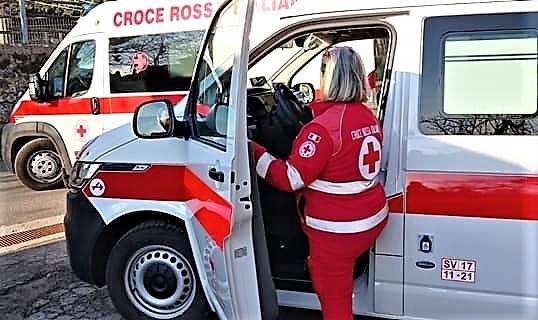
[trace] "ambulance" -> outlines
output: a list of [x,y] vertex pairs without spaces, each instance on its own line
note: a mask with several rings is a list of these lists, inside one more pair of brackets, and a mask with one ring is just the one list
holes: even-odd
[[365,41],[376,44],[358,53],[362,56],[372,55],[377,78],[368,102],[377,113],[385,137],[382,152],[371,150],[362,163],[378,167],[391,210],[388,225],[371,250],[356,262],[353,304],[355,314],[390,319],[458,319],[538,320],[538,111],[537,107],[538,1],[454,0],[300,1],[289,15],[277,20],[264,14],[255,0],[228,0],[216,12],[199,53],[188,98],[175,105],[165,99],[142,103],[130,124],[109,132],[84,146],[70,175],[65,226],[68,250],[73,271],[84,281],[100,286],[107,285],[113,304],[126,319],[204,319],[213,312],[221,319],[276,319],[279,306],[320,309],[305,263],[308,253],[295,208],[289,201],[294,196],[273,190],[258,178],[249,141],[256,141],[284,157],[294,133],[302,127],[309,103],[315,100],[319,72],[319,57],[329,47]]
[[157,99],[166,99],[176,104],[188,91],[198,48],[212,16],[219,4],[214,1],[192,0],[125,1],[121,0],[101,4],[79,20],[74,28],[59,45],[44,64],[40,72],[32,77],[29,90],[18,102],[9,118],[9,123],[3,129],[1,146],[2,158],[10,171],[16,173],[21,182],[35,190],[53,189],[62,185],[62,168],[70,170],[82,145],[104,132],[130,122],[135,109],[141,103]]

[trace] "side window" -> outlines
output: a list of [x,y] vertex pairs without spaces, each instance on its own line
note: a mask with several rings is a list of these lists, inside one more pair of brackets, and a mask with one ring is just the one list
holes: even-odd
[[[360,56],[363,61],[368,78],[369,88],[368,104],[375,112],[379,107],[379,95],[381,91],[386,63],[388,55],[388,48],[389,38],[379,38],[377,39],[367,39],[350,41],[339,43],[335,46],[348,46],[354,49]],[[320,80],[320,69],[322,57],[322,52],[296,73],[290,84],[294,85],[300,83],[309,83],[313,84],[319,98]]]
[[65,75],[67,63],[67,50],[69,49],[64,49],[52,64],[49,69],[47,73],[48,81],[48,89],[50,96],[56,98],[60,98],[64,96]]
[[109,43],[109,57],[110,93],[156,92],[188,91],[199,47],[204,35],[204,31],[187,31],[185,32],[117,38],[110,38]]
[[228,117],[231,106],[229,105],[234,55],[236,51],[236,46],[240,44],[236,41],[237,35],[241,34],[240,27],[237,23],[237,18],[233,5],[229,5],[222,13],[214,27],[213,31],[208,36],[204,45],[203,59],[200,61],[192,91],[193,95],[190,99],[190,109],[197,114],[195,123],[196,129],[195,135],[202,140],[220,149],[225,150],[228,130]]
[[536,33],[530,32],[497,32],[479,33],[449,34],[444,43],[445,51],[444,60],[443,112],[448,115],[532,115],[537,113],[537,40]]
[[71,97],[75,97],[83,95],[89,90],[92,82],[94,70],[96,46],[94,41],[87,41],[73,44],[70,50],[67,81],[66,96]]
[[[423,133],[429,135],[538,135],[538,109],[537,105],[538,43],[536,24],[538,14],[516,14],[431,18],[425,21],[425,29],[422,88],[420,114],[420,128]],[[458,25],[462,30],[445,30],[449,26]]]

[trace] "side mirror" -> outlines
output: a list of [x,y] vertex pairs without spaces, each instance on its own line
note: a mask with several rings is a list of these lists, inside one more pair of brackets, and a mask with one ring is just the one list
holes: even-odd
[[305,104],[309,104],[313,102],[316,98],[315,93],[315,88],[313,84],[309,83],[300,83],[293,86],[292,90],[297,94],[300,101]]
[[154,101],[145,103],[138,107],[133,120],[133,128],[136,135],[141,138],[149,139],[171,137],[174,133],[175,117],[172,104],[166,100],[161,101]]
[[34,74],[30,75],[29,84],[29,94],[32,101],[36,101],[41,102],[46,100],[47,98],[47,82],[41,78],[41,76],[37,73],[38,74]]

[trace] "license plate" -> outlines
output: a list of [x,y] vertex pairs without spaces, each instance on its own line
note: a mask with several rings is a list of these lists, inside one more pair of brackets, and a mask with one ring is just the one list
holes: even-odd
[[448,270],[443,270],[441,279],[446,281],[450,281],[465,282],[474,283],[475,281],[475,272],[454,271]]
[[471,260],[451,259],[447,258],[443,258],[441,265],[442,265],[441,272],[441,279],[445,281],[453,281],[460,282],[473,283],[476,281],[476,277],[477,265],[476,261]]

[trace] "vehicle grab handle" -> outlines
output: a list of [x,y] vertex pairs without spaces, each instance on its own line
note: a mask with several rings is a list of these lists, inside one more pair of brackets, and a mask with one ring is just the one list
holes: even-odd
[[209,171],[209,177],[213,180],[223,183],[225,179],[225,177],[224,172],[220,171],[219,171],[215,168],[211,168]]

